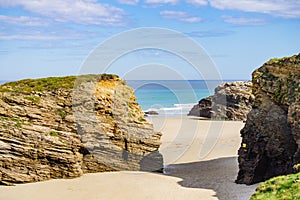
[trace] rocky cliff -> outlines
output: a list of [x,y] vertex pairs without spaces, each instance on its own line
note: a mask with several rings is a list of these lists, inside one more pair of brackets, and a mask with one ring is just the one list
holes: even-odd
[[236,183],[240,183],[251,184],[262,181],[275,176],[284,174],[293,173],[293,165],[300,163],[300,54],[295,56],[279,59],[272,59],[266,63],[252,74],[253,89],[252,90],[255,97],[255,101],[253,107],[248,116],[245,127],[241,130],[242,144],[239,150],[239,172]]
[[200,100],[198,104],[194,106],[188,115],[191,116],[196,116],[209,118],[231,120],[246,120],[248,112],[251,110],[251,106],[254,100],[254,97],[251,92],[252,88],[252,83],[249,81],[243,82],[223,83],[215,88],[215,94],[209,97]]
[[65,178],[78,177],[84,173],[120,170],[136,170],[157,171],[162,168],[162,157],[158,152],[161,134],[153,130],[153,126],[144,119],[144,114],[137,103],[132,89],[127,86],[125,82],[114,75],[86,75],[78,77],[49,78],[32,80],[24,80],[5,84],[0,86],[0,184],[21,183],[39,181],[55,178]]

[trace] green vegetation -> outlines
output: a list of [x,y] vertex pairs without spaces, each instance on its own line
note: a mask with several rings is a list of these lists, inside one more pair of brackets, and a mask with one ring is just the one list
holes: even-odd
[[142,117],[139,117],[138,120],[141,122],[147,121]]
[[297,92],[299,89],[299,79],[295,78],[297,77],[293,77],[285,80],[279,79],[276,81],[274,81],[272,86],[277,85],[277,87],[274,92],[274,94],[272,97],[273,100],[279,103],[284,104],[289,104],[290,102],[294,102],[298,100],[300,96],[299,97],[299,92]]
[[69,143],[61,139],[58,140],[63,144],[67,146],[69,145]]
[[37,91],[41,92],[45,90],[52,90],[60,88],[73,88],[76,77],[74,76],[70,76],[66,77],[53,77],[38,79],[27,79],[14,82],[12,82],[4,84],[0,87],[0,91],[4,92],[13,91],[11,92],[29,93],[33,91]]
[[41,98],[39,96],[31,95],[29,96],[25,96],[24,98],[30,101],[32,101],[30,102],[37,104],[35,103],[39,103]]
[[261,72],[257,70],[253,73],[253,79],[257,79],[263,76],[263,72]]
[[282,96],[283,96],[282,91],[282,82],[280,81],[279,80],[278,85],[274,93],[273,100],[276,100],[277,102],[281,102]]
[[291,174],[289,175],[276,177],[266,181],[260,184],[255,193],[250,199],[251,200],[266,200],[264,199],[280,200],[284,199],[285,200],[293,200],[300,199],[300,173],[296,173],[298,174]]
[[267,62],[266,63],[267,65],[271,65],[284,66],[289,65],[289,67],[295,68],[299,68],[300,66],[299,60],[299,56],[297,55],[296,55],[289,57],[275,58],[271,59]]
[[[14,122],[14,127],[19,128],[19,129],[23,127],[22,126],[24,123],[24,121],[17,118],[4,116],[0,115],[0,120]],[[7,128],[9,127],[5,126],[1,126],[4,128],[6,127]]]
[[107,118],[111,121],[114,121],[114,118],[113,117],[109,115]]
[[62,119],[66,119],[64,118],[68,115],[67,114],[64,110],[59,110],[58,113]]
[[22,122],[18,121],[17,121],[15,125],[15,127],[21,129],[22,127]]
[[77,85],[87,81],[107,80],[116,78],[118,76],[114,75],[107,74],[95,75],[92,74],[88,75],[75,76],[57,77],[53,77],[37,79],[28,79],[7,83],[6,83],[0,86],[0,92],[11,92],[30,93],[34,91],[38,92],[49,91],[59,89],[70,89],[74,88],[74,84],[76,84]]
[[57,132],[53,131],[51,131],[49,135],[55,137],[59,137],[59,134]]
[[283,65],[283,61],[287,58],[285,57],[283,58],[274,58],[269,60],[266,64],[270,65],[275,64]]
[[[292,102],[298,101],[300,98],[299,91],[300,89],[299,85],[300,75],[296,73],[300,72],[296,70],[295,72],[287,71],[277,71],[275,70],[277,74],[276,76],[271,73],[270,72],[267,76],[268,79],[266,80],[268,83],[269,91],[274,91],[274,96],[273,94],[272,99],[278,103],[284,104],[288,104]],[[287,69],[294,67],[296,68],[299,62],[294,56],[290,58],[274,59],[271,60],[267,63],[284,63],[287,67]],[[262,81],[264,80],[259,80]]]

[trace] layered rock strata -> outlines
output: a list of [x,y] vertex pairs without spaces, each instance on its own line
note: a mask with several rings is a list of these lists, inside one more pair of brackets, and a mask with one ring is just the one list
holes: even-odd
[[127,86],[125,82],[114,75],[85,75],[77,77],[62,77],[31,80],[24,80],[5,84],[0,86],[0,183],[4,184],[34,182],[55,178],[67,178],[78,177],[84,173],[123,170],[134,170],[157,171],[163,167],[162,157],[158,152],[161,133],[153,131],[153,126],[145,120],[143,111],[137,103],[132,89]]
[[252,84],[250,81],[244,82],[238,81],[240,82],[227,83],[223,83],[215,88],[215,94],[209,97],[200,100],[198,104],[194,106],[188,115],[191,116],[195,116],[215,119],[234,120],[246,120],[248,112],[251,110],[251,106],[254,100],[254,97],[251,92],[252,88]]

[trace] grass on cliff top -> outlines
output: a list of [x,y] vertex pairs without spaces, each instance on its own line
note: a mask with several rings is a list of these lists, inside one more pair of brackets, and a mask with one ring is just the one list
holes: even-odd
[[250,199],[251,200],[266,200],[264,199],[280,200],[284,199],[285,200],[300,200],[300,173],[296,173],[298,174],[292,174],[284,176],[279,176],[266,181],[260,184],[255,193]]
[[74,76],[58,77],[54,77],[35,79],[26,79],[18,81],[6,83],[2,85],[0,85],[0,92],[12,92],[29,93],[33,91],[39,91],[39,92],[56,90],[57,89],[70,89],[74,88],[74,84],[77,83],[77,84],[85,81],[106,80],[113,79],[117,77],[116,75],[107,74],[103,74],[97,75],[91,74],[89,75]]
[[274,65],[272,64],[279,65],[284,65],[290,63],[295,67],[299,67],[300,61],[300,54],[296,55],[294,55],[289,57],[277,58],[270,59],[270,60],[265,63],[268,65]]

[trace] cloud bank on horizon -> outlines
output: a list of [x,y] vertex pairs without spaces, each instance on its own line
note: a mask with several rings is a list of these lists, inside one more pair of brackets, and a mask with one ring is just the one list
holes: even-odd
[[[0,79],[15,78],[21,77],[13,74],[7,67],[26,68],[23,63],[27,61],[30,66],[36,73],[24,73],[31,77],[54,74],[63,64],[67,69],[60,70],[59,74],[75,73],[84,58],[97,44],[113,34],[133,28],[152,26],[174,29],[188,35],[204,45],[220,67],[220,71],[227,78],[246,78],[251,70],[249,66],[243,73],[236,73],[238,65],[242,66],[247,61],[255,65],[261,63],[263,59],[277,55],[283,55],[287,53],[297,53],[299,44],[296,39],[300,32],[300,0],[241,0],[237,1],[227,0],[118,0],[112,1],[104,0],[100,1],[92,0],[0,0],[0,40],[2,44],[0,48],[0,68],[4,72]],[[257,50],[252,46],[254,41],[259,45],[263,40],[270,43],[269,53],[265,52],[267,48],[257,46]],[[242,48],[245,53],[236,60],[236,66],[230,66],[232,61],[228,60],[235,55],[239,55]],[[259,51],[252,56],[246,57],[251,51]],[[56,68],[49,69],[52,64],[61,65]],[[41,58],[36,61],[32,61],[37,55]],[[19,62],[12,58],[20,56]],[[256,61],[250,62],[256,57],[258,57]],[[43,63],[45,68],[39,67]],[[49,56],[49,50],[53,52]]]

